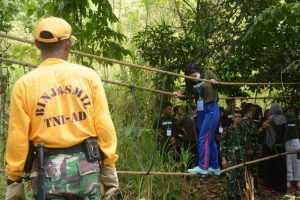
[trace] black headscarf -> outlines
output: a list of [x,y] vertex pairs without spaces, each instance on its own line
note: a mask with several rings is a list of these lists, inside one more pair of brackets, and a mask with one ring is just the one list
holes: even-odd
[[[285,126],[285,132],[287,129],[287,122],[282,109],[280,105],[276,103],[275,104],[271,104],[270,113],[272,117],[271,120],[276,126],[280,126],[284,124]],[[266,133],[266,144],[271,150],[276,141],[277,136],[277,132],[274,127],[270,125],[267,130]]]
[[[201,82],[202,81],[198,81],[187,79],[185,79],[186,87],[184,94],[185,95],[193,95],[197,100],[198,98],[198,94],[194,88],[193,86]],[[200,73],[200,78],[204,78],[203,71],[197,64],[188,64],[186,67],[185,71],[185,75],[189,76],[193,73],[197,72]]]

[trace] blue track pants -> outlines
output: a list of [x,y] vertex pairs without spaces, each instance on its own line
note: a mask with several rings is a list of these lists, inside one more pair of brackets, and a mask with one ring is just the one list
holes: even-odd
[[200,130],[199,137],[199,167],[204,170],[207,170],[209,167],[215,169],[219,169],[218,150],[218,148],[214,138],[214,134],[217,128],[220,118],[220,112],[219,107],[217,102],[215,103],[208,103],[204,105],[204,111],[198,111],[197,114],[199,129]]

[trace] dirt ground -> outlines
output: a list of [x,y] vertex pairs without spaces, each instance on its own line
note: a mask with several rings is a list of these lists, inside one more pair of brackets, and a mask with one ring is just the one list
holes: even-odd
[[[200,180],[201,179],[197,180],[197,184],[193,184],[194,186],[193,190],[202,194],[205,199],[210,200],[223,200],[225,199],[226,189],[226,182],[225,177],[217,178],[219,177],[210,177],[208,183],[204,183]],[[296,188],[296,186],[295,185],[289,189],[289,190],[286,194],[275,192],[266,191],[262,184],[260,184],[260,195],[256,197],[255,198],[255,199],[260,200],[278,200],[282,199],[284,195],[288,194],[293,195],[295,196],[297,200],[300,200],[300,189]]]

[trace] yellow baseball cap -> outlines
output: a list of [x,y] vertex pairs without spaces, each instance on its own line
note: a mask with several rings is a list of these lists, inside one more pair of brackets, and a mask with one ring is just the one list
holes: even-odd
[[72,28],[68,22],[61,18],[51,16],[40,21],[36,27],[35,38],[38,41],[46,43],[52,43],[71,38],[71,39],[76,40],[76,39],[72,34]]

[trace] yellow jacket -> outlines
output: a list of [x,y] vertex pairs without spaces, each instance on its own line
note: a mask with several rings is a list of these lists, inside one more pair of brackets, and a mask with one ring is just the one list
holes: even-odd
[[98,143],[105,157],[104,164],[109,166],[113,166],[118,157],[116,153],[117,142],[115,129],[110,116],[106,97],[101,80],[95,72],[91,69],[56,58],[52,58],[44,60],[38,68],[20,78],[15,84],[11,96],[9,130],[6,148],[6,162],[7,160],[6,172],[11,180],[18,180],[22,175],[29,147],[29,140],[33,142],[36,147],[39,143],[43,142],[46,147],[53,148],[66,148],[80,143],[87,138],[98,136]]

